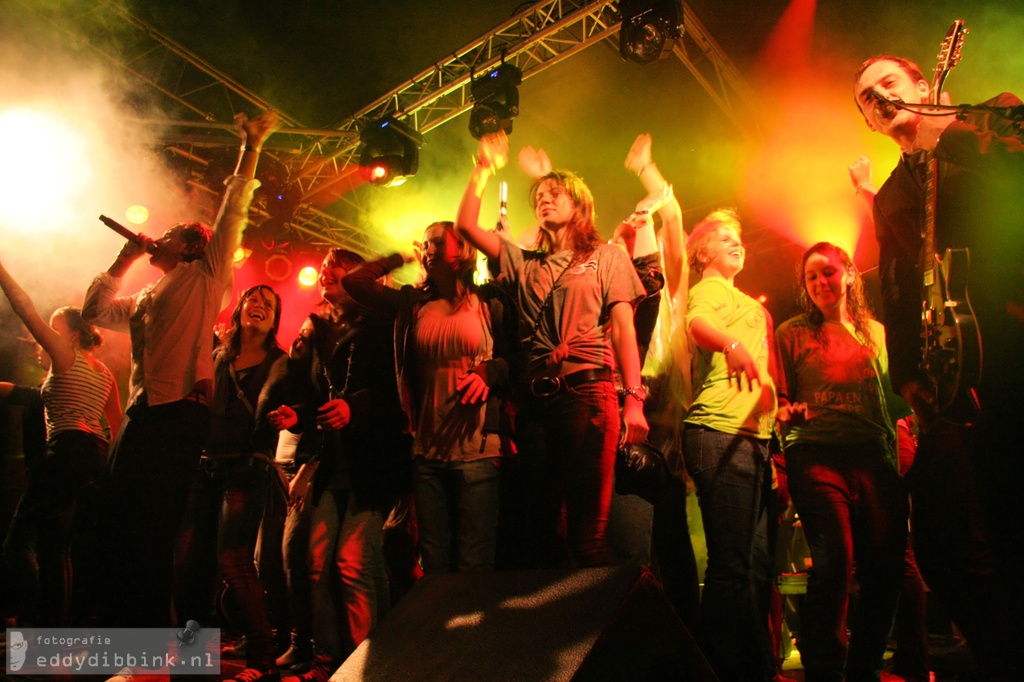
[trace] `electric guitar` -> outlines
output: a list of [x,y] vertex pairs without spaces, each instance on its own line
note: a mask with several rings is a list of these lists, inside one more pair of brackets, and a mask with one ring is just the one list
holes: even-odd
[[[930,153],[927,162],[923,229],[920,262],[923,279],[922,320],[923,353],[921,367],[932,381],[940,416],[953,423],[970,424],[977,418],[980,408],[976,390],[982,372],[982,348],[980,334],[967,292],[970,253],[968,248],[949,248],[941,256],[936,252],[935,239],[938,181],[938,160]],[[929,103],[937,105],[945,78],[959,60],[966,29],[962,20],[955,20],[942,43],[934,72]]]

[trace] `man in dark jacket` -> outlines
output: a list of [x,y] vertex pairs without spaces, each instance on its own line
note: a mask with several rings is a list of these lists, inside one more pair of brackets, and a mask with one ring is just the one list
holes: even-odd
[[[1022,605],[1021,464],[1018,430],[1020,385],[1024,379],[1024,216],[1019,203],[1024,194],[1024,138],[1019,127],[1002,116],[1022,101],[1006,92],[961,116],[948,112],[926,112],[933,90],[917,65],[899,57],[880,57],[866,61],[855,77],[855,97],[870,129],[890,137],[902,148],[902,159],[874,198],[874,216],[879,244],[884,320],[893,386],[912,406],[923,428],[917,458],[907,477],[913,500],[914,547],[925,581],[944,604],[975,654],[985,680],[1019,678],[1012,657],[1020,643]],[[972,393],[948,406],[934,384],[937,372],[925,372],[922,365],[922,252],[927,158],[938,160],[937,199],[935,206],[935,251],[941,256],[947,248],[969,249],[969,273],[951,273],[950,282],[966,281],[970,296],[951,290],[952,311],[963,314],[973,307],[984,350],[983,373]],[[964,326],[963,350],[970,351],[971,329]]]

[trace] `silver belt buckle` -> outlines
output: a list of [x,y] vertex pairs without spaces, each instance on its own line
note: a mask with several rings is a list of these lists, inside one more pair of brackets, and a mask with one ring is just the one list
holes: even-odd
[[536,397],[544,398],[553,396],[558,393],[562,385],[562,381],[561,377],[540,377],[530,381],[530,391]]

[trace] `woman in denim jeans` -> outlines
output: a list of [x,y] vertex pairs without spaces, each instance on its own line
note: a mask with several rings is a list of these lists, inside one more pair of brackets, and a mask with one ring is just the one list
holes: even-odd
[[593,196],[579,177],[566,171],[553,171],[536,180],[531,195],[539,228],[537,250],[526,250],[479,226],[480,200],[489,177],[508,162],[508,140],[503,131],[481,137],[477,163],[462,199],[456,225],[468,241],[499,265],[500,279],[513,292],[519,317],[518,334],[526,366],[517,394],[516,443],[523,461],[526,489],[519,500],[525,534],[527,566],[554,566],[565,562],[565,557],[558,529],[564,508],[568,549],[577,565],[590,566],[608,564],[605,536],[612,493],[614,453],[619,439],[619,412],[611,367],[617,366],[627,387],[623,414],[626,441],[642,442],[649,431],[642,410],[644,394],[640,384],[640,366],[633,320],[633,306],[645,293],[624,249],[601,242],[594,224]]
[[508,354],[514,332],[502,291],[493,285],[474,285],[477,250],[458,236],[451,222],[436,222],[427,227],[418,256],[426,275],[422,285],[393,289],[378,282],[383,275],[417,259],[416,255],[395,254],[368,264],[343,278],[343,286],[360,305],[389,312],[395,317],[394,339],[399,391],[414,434],[414,491],[423,573],[490,570],[494,567],[498,518],[502,430],[499,426],[499,394],[507,393],[509,371]]
[[193,619],[202,623],[215,598],[217,565],[232,594],[246,639],[246,668],[231,679],[240,682],[276,682],[280,677],[275,667],[276,651],[264,590],[253,561],[257,538],[271,485],[278,485],[278,475],[269,453],[275,442],[264,442],[256,436],[258,400],[271,374],[284,370],[285,355],[276,338],[281,312],[281,298],[270,286],[258,285],[243,291],[231,317],[231,325],[215,354],[215,391],[210,405],[211,421],[209,436],[200,470],[196,473],[178,545],[176,573],[175,606],[180,620]]
[[701,605],[705,652],[722,682],[773,680],[776,670],[768,626],[771,564],[768,546],[766,502],[771,483],[767,444],[772,432],[776,403],[770,348],[772,320],[762,304],[734,287],[733,280],[743,267],[745,256],[739,220],[733,211],[715,211],[694,227],[687,244],[691,269],[701,278],[690,290],[686,321],[690,339],[695,348],[693,363],[694,401],[684,421],[684,451],[687,470],[696,485],[709,553]]

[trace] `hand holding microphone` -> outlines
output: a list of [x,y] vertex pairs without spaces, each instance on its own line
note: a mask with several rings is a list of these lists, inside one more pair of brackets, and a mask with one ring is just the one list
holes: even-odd
[[122,276],[129,265],[147,252],[151,254],[155,253],[157,247],[155,241],[145,235],[136,233],[110,218],[101,214],[98,219],[112,230],[119,234],[127,240],[118,254],[116,262],[108,272],[117,276]]
[[130,242],[142,245],[142,251],[134,255],[135,258],[145,252],[152,253],[157,249],[154,240],[140,233],[136,233],[112,219],[104,215],[100,215],[98,219],[109,228],[123,237]]

